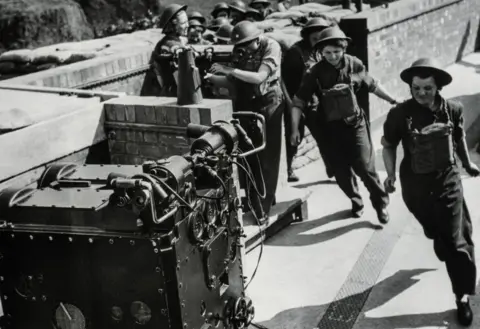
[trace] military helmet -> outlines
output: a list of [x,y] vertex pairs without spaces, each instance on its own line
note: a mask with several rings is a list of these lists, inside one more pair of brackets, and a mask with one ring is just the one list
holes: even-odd
[[333,24],[327,20],[323,18],[319,17],[315,17],[307,21],[307,23],[303,26],[302,31],[310,29],[320,28],[324,27],[325,28],[329,27]]
[[233,28],[234,27],[230,24],[224,24],[217,30],[215,34],[216,38],[222,40],[226,41],[230,41],[231,39],[231,35]]
[[213,20],[208,28],[211,30],[216,31],[223,25],[228,24],[230,23],[228,19],[224,17],[218,17],[220,18],[216,18]]
[[236,45],[248,42],[253,40],[259,37],[263,33],[254,23],[247,21],[241,21],[235,25],[232,31],[231,36],[231,43]]
[[250,6],[257,4],[261,4],[266,6],[270,6],[271,5],[270,1],[266,0],[253,0],[250,4]]
[[201,27],[205,32],[206,28],[205,25],[200,22],[199,20],[193,19],[191,21],[190,19],[189,26],[192,27]]
[[337,26],[333,26],[335,27],[330,27],[325,29],[320,33],[318,42],[314,45],[317,47],[326,41],[333,40],[342,40],[351,41],[351,38],[347,37],[343,31]]
[[452,77],[449,73],[442,69],[440,63],[436,60],[432,58],[420,58],[412,63],[410,67],[402,71],[400,75],[401,79],[406,83],[410,84],[414,75],[420,71],[431,71],[436,81],[439,85],[436,87],[442,87],[447,85],[452,82]]
[[257,10],[251,7],[248,7],[245,13],[246,17],[247,15],[251,16],[259,18],[257,19],[262,19],[263,17],[260,11]]
[[229,4],[229,8],[233,10],[239,11],[240,12],[245,13],[246,11],[247,6],[246,5],[243,1],[239,0],[234,0]]
[[158,24],[158,28],[164,29],[165,27],[175,16],[177,14],[181,11],[186,11],[188,7],[187,5],[171,4],[166,7],[162,13]]
[[203,24],[207,23],[206,22],[206,19],[200,12],[196,11],[193,12],[188,15],[188,17],[189,21],[194,20],[196,20]]
[[229,5],[225,2],[220,2],[214,6],[214,8],[211,13],[211,14],[214,18],[218,12],[221,11],[229,11],[230,9]]

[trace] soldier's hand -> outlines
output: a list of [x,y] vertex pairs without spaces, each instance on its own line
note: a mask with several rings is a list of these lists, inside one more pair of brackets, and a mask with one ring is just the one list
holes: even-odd
[[396,177],[394,176],[390,176],[386,178],[384,182],[384,186],[385,190],[387,193],[391,193],[395,192],[396,188],[395,187]]
[[218,63],[214,63],[211,68],[209,72],[215,74],[219,73],[228,75],[233,69],[233,68],[228,67]]
[[479,168],[472,162],[470,162],[466,167],[465,165],[465,170],[470,176],[475,177],[479,176],[480,172]]
[[290,142],[291,146],[298,146],[300,143],[300,134],[298,129],[294,129],[291,133],[290,138]]

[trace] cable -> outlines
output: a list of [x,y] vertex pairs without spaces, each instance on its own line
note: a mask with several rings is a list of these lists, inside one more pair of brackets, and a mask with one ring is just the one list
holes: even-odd
[[154,175],[151,175],[151,176],[167,189],[171,193],[182,203],[191,211],[195,211],[194,210],[191,205],[173,190],[168,184],[164,182],[159,178]]
[[197,194],[197,198],[200,198],[214,200],[218,200],[223,199],[227,192],[227,188],[225,183],[219,175],[210,167],[205,166],[207,169],[208,173],[219,181],[222,186],[223,191],[222,195],[217,197],[201,196]]
[[[252,175],[251,176],[252,170],[250,170],[250,172],[242,165],[236,161],[234,160],[230,161],[235,164],[244,171],[247,176],[248,179],[252,184],[255,191],[258,195],[260,198],[264,199],[266,195],[265,187],[263,188],[264,192],[263,194],[260,193]],[[244,160],[243,158],[242,160]]]

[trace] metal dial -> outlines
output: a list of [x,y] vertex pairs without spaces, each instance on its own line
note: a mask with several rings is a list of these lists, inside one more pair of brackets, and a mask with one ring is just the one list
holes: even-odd
[[86,325],[85,322],[85,318],[83,314],[79,308],[71,304],[66,304],[60,303],[55,312],[55,318],[58,328],[63,329],[85,329]]

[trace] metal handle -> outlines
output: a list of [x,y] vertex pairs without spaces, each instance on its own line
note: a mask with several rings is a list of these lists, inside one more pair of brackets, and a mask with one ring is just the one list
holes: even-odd
[[266,146],[266,122],[264,116],[260,114],[252,112],[236,112],[232,114],[233,118],[248,117],[252,117],[260,121],[262,125],[262,142],[260,146],[255,148],[251,150],[238,155],[238,157],[243,158],[245,157],[263,150]]

